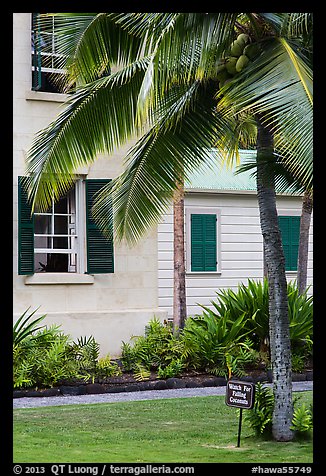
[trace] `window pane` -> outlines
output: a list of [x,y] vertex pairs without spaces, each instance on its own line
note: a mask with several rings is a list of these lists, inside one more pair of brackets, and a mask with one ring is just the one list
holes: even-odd
[[68,247],[68,238],[60,237],[58,238],[53,238],[53,248],[56,249],[67,249]]
[[51,232],[51,221],[52,217],[47,215],[34,215],[34,232],[37,234],[50,234]]
[[67,213],[67,197],[64,197],[59,200],[59,201],[54,204],[54,213]]
[[68,262],[69,258],[68,254],[53,253],[45,254],[39,253],[35,253],[35,272],[68,272]]
[[68,217],[66,216],[54,216],[54,233],[57,234],[68,234]]
[[35,236],[34,239],[34,248],[52,248],[51,237],[45,237]]
[[34,256],[34,269],[36,273],[43,272],[47,271],[46,270],[47,258],[47,254],[43,253],[35,253]]

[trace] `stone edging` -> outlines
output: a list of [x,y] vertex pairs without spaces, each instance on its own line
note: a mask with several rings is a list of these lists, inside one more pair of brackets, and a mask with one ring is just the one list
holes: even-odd
[[[92,383],[72,385],[63,385],[56,387],[45,389],[25,389],[13,391],[13,398],[32,397],[74,396],[77,395],[129,392],[147,390],[161,390],[179,388],[226,386],[226,378],[220,377],[208,376],[200,382],[195,379],[190,377],[180,378],[169,378],[165,380],[155,380],[136,382],[125,384],[115,384]],[[255,383],[260,382],[272,383],[271,372],[266,372],[255,377],[249,376],[241,377],[241,380]],[[313,381],[313,371],[308,371],[305,373],[292,373],[292,382],[305,381]]]

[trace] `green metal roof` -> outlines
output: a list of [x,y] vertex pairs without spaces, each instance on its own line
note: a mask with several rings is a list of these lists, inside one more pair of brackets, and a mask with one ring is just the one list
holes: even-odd
[[[247,171],[240,174],[234,174],[237,168],[235,165],[231,168],[225,164],[221,166],[221,160],[217,157],[217,152],[213,149],[208,152],[208,162],[203,164],[191,173],[187,180],[185,182],[185,189],[190,191],[199,189],[206,190],[227,190],[250,191],[256,191],[256,179],[250,175],[252,175],[252,171]],[[242,163],[247,159],[256,158],[256,150],[239,150],[240,159],[240,163]]]

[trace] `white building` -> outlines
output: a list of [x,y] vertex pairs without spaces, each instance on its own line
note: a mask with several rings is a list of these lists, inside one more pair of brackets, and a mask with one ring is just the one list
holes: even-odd
[[[64,332],[75,338],[92,334],[101,346],[101,352],[119,356],[122,341],[128,341],[131,336],[142,334],[145,326],[154,315],[161,319],[171,317],[173,286],[172,245],[173,241],[172,214],[167,214],[157,228],[152,229],[136,247],[130,248],[124,244],[105,243],[88,214],[94,192],[107,180],[116,177],[122,170],[122,160],[131,144],[115,152],[111,157],[101,156],[92,166],[76,171],[78,181],[72,191],[44,214],[35,212],[31,220],[26,199],[20,184],[25,172],[25,156],[36,132],[48,125],[61,110],[68,95],[54,90],[46,74],[54,69],[55,53],[48,55],[46,67],[37,62],[41,58],[31,54],[32,13],[13,13],[13,135],[14,181],[13,185],[14,243],[13,278],[14,320],[29,307],[47,315],[45,323],[61,325]],[[186,232],[187,288],[188,313],[193,314],[199,310],[197,303],[206,304],[215,297],[215,291],[222,287],[236,287],[239,282],[251,278],[261,279],[263,275],[262,237],[260,232],[259,217],[255,188],[248,178],[236,178],[225,172],[222,182],[217,182],[217,176],[194,176],[192,183],[187,185],[185,220]],[[277,199],[279,214],[285,217],[298,217],[301,212],[301,197],[281,196]],[[200,228],[207,231],[211,227],[212,239],[196,243],[195,236]],[[309,253],[309,285],[312,278],[312,242]],[[297,219],[286,218],[287,225],[297,229]],[[292,264],[288,274],[289,279],[294,279],[296,274]],[[200,261],[200,247],[207,257],[206,264]],[[191,229],[191,215],[195,221]]]
[[[236,289],[239,282],[246,282],[248,278],[259,280],[264,279],[263,241],[261,232],[255,180],[248,171],[235,176],[232,170],[224,168],[214,175],[208,168],[196,171],[185,185],[185,234],[187,315],[193,315],[201,311],[199,304],[210,306],[210,301],[216,299],[216,291],[222,288],[231,288]],[[302,197],[297,195],[279,194],[276,199],[286,263],[286,273],[288,281],[296,279],[298,242]],[[173,297],[173,218],[172,207],[170,213],[165,216],[158,227],[158,266],[159,308],[167,311],[170,319],[172,315]],[[313,244],[312,240],[313,226],[311,222],[309,244],[307,285],[311,286],[308,292],[312,293],[313,265]],[[254,154],[249,151],[241,151],[242,161]],[[205,228],[210,240],[198,235],[198,228],[200,234]],[[208,261],[202,263],[206,248],[208,252]],[[192,224],[191,218],[194,214],[196,222]],[[201,215],[209,215],[202,220]]]

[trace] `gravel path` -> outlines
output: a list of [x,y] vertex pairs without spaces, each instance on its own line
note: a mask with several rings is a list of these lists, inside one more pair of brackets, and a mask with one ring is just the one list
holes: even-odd
[[[26,397],[13,399],[13,408],[31,408],[45,406],[56,406],[74,404],[84,404],[107,403],[131,401],[147,400],[167,398],[182,398],[204,396],[225,395],[225,386],[219,387],[209,387],[187,388],[160,390],[153,390],[133,392],[110,393],[102,394],[83,395],[73,396],[39,397]],[[313,381],[304,381],[302,382],[293,382],[293,391],[302,391],[313,390]],[[265,385],[271,386],[270,383]]]

